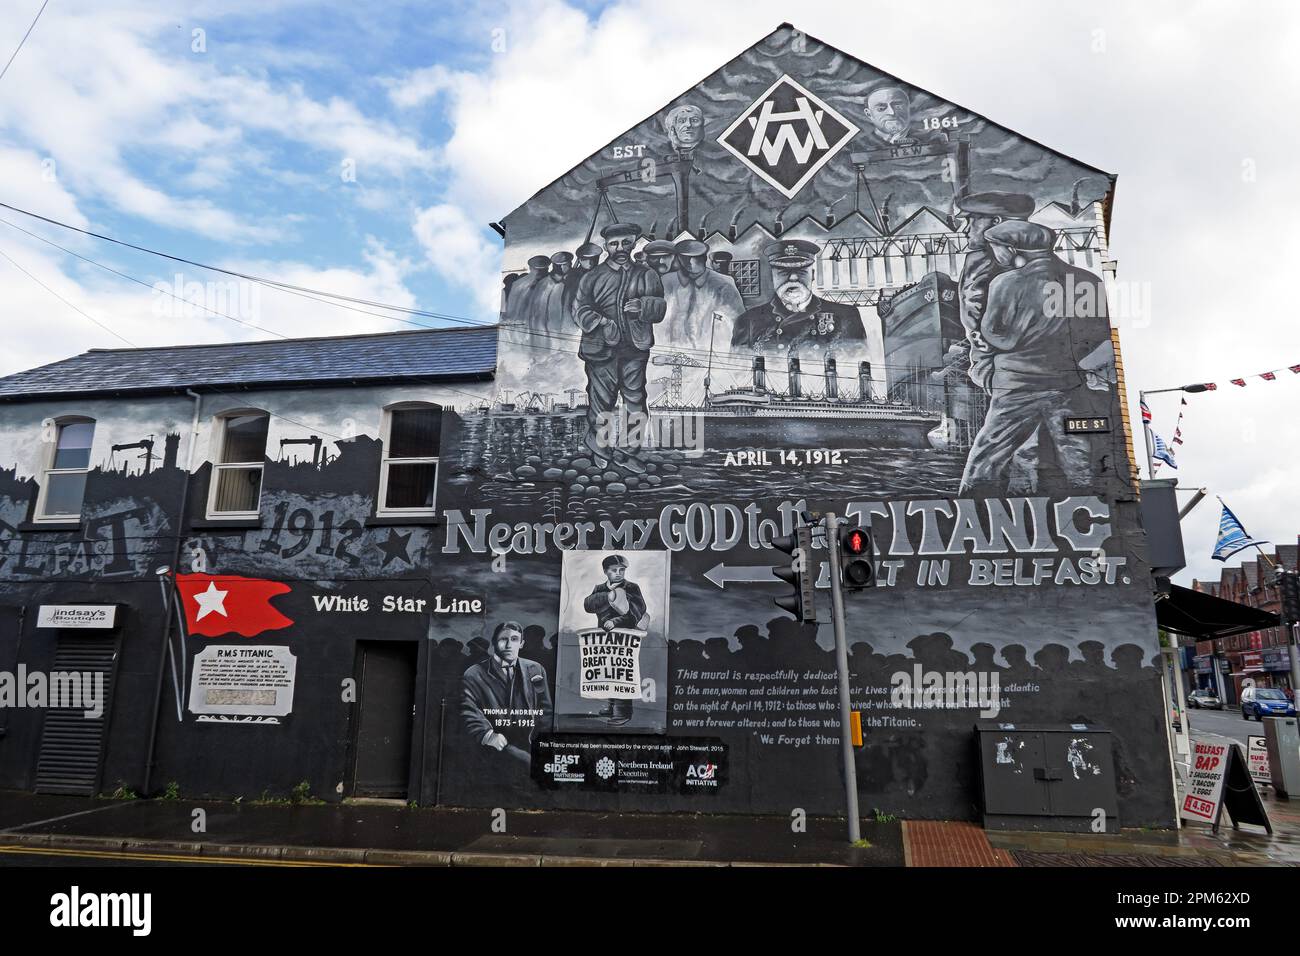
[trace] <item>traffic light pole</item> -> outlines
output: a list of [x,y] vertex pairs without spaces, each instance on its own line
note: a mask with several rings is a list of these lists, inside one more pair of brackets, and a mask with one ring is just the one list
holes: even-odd
[[849,841],[855,843],[860,840],[860,826],[854,750],[852,741],[850,688],[844,602],[839,569],[841,560],[837,531],[837,520],[834,514],[827,514],[824,519],[829,558],[833,626],[834,632],[839,690],[840,740],[845,788]]

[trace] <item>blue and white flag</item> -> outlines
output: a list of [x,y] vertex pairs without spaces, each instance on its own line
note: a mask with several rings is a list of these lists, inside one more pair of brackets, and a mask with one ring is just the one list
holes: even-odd
[[1240,522],[1224,503],[1220,520],[1218,535],[1212,557],[1223,562],[1239,551],[1267,542],[1255,540],[1248,536]]
[[1152,457],[1164,462],[1176,470],[1178,467],[1172,451],[1161,437],[1153,432],[1152,434],[1154,445]]

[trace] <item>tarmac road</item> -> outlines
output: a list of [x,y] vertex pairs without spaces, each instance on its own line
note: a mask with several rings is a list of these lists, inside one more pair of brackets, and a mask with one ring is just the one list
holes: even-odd
[[1235,739],[1245,744],[1249,735],[1263,736],[1265,732],[1263,722],[1242,719],[1239,706],[1227,706],[1224,710],[1194,709],[1189,707],[1190,723],[1193,732],[1200,731],[1217,734]]

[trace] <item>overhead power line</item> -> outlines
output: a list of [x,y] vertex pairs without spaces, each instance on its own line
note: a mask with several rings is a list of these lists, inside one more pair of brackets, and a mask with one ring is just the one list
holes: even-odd
[[44,0],[34,19],[25,33],[4,67],[0,71],[0,80],[2,80],[9,68],[31,34],[47,5],[50,0]]

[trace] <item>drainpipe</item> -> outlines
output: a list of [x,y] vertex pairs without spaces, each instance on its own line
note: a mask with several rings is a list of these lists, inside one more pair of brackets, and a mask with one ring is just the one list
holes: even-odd
[[[179,561],[183,537],[182,528],[185,522],[189,487],[193,471],[194,452],[197,444],[201,400],[201,394],[187,388],[184,393],[193,399],[193,412],[178,514],[176,519],[175,540],[171,565],[166,570],[170,572],[173,583],[168,589],[164,605],[165,623],[158,665],[151,724],[142,787],[142,795],[149,795],[155,756],[159,717],[162,705],[163,685],[166,666],[166,657],[170,644],[175,618],[173,603],[175,592],[174,578]],[[183,689],[178,688],[178,693],[183,693]]]

